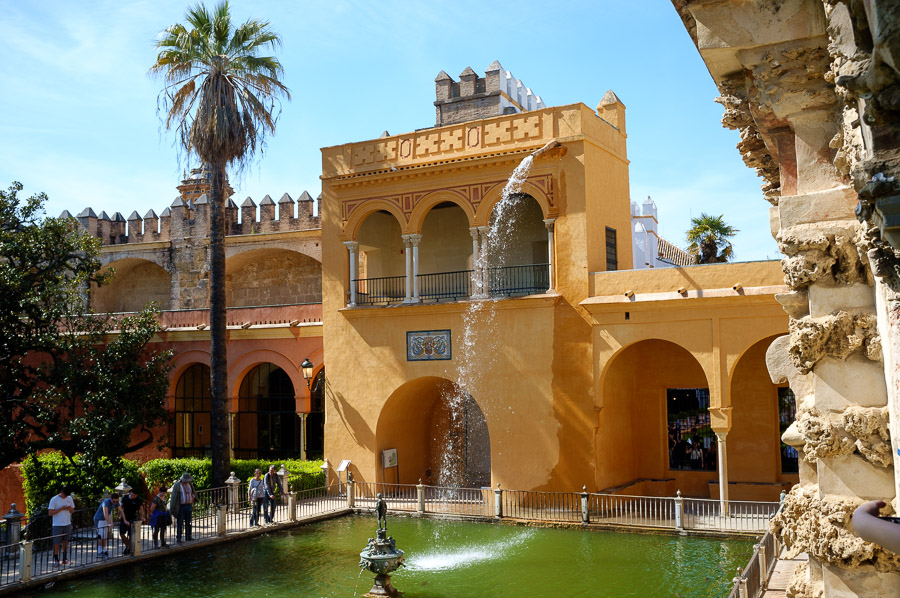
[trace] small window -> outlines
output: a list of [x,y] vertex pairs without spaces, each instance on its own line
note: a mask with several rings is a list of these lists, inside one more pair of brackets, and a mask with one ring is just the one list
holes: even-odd
[[606,226],[606,259],[607,263],[606,267],[607,271],[614,271],[618,269],[617,258],[617,247],[616,230]]
[[779,426],[779,436],[782,473],[798,473],[799,469],[798,459],[799,455],[796,449],[780,441],[780,437],[794,421],[796,416],[796,409],[795,396],[789,387],[779,387],[778,392]]

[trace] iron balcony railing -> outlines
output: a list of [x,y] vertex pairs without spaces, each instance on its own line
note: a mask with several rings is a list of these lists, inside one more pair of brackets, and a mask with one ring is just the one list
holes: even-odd
[[[546,292],[549,288],[550,264],[529,264],[487,268],[484,273],[486,280],[479,285],[475,283],[475,270],[467,270],[417,275],[418,292],[419,299],[424,302],[461,300],[476,296],[478,287],[486,283],[491,297],[505,297],[537,294]],[[406,297],[406,276],[392,276],[388,277],[356,279],[352,281],[356,288],[356,304],[361,305],[395,304],[403,302]]]

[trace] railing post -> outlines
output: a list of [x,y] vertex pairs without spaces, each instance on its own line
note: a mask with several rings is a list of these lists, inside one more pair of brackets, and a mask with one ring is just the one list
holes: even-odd
[[674,498],[675,508],[675,523],[677,531],[684,531],[683,500],[680,490],[677,490],[675,500]]
[[750,598],[749,593],[747,579],[742,575],[740,579],[740,585],[739,589],[740,593],[740,598]]
[[25,582],[30,581],[32,577],[32,564],[33,542],[29,540],[21,542],[20,549],[20,581]]
[[139,518],[131,522],[131,554],[136,557],[140,556],[142,547],[141,537],[142,531],[142,522]]
[[297,520],[297,508],[296,492],[289,492],[287,496],[288,496],[288,512],[289,520],[293,522]]
[[239,512],[240,508],[239,485],[240,487],[241,480],[236,477],[234,472],[232,471],[229,478],[225,482],[228,486],[228,500],[229,510],[232,512]]
[[355,482],[352,477],[352,473],[348,472],[348,478],[346,484],[346,501],[347,507],[351,509],[355,507]]
[[425,499],[424,486],[420,477],[417,487],[416,485],[417,493],[417,510],[420,514],[425,512]]
[[217,505],[217,534],[220,536],[225,536],[226,532],[226,516],[228,509],[228,505]]
[[758,553],[760,577],[759,583],[760,591],[765,591],[767,584],[767,578],[766,549],[764,544],[761,540],[758,545],[759,549]]
[[733,588],[736,587],[738,588],[738,598],[744,598],[741,590],[742,570],[739,566],[737,569],[736,576],[732,580]]
[[497,487],[494,491],[494,513],[496,518],[498,519],[502,518],[503,514],[502,503],[502,489],[500,488],[500,484],[498,481]]
[[590,522],[589,513],[589,495],[586,489],[586,485],[583,485],[583,489],[581,495],[581,518],[583,524],[587,524]]

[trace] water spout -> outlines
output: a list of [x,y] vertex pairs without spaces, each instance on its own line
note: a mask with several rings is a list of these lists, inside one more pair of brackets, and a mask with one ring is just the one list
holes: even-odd
[[558,141],[554,139],[549,142],[542,147],[532,152],[531,157],[536,158],[549,151],[556,148],[562,146]]

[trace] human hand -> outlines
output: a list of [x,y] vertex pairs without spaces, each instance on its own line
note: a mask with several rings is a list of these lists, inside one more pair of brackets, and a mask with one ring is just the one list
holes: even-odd
[[856,512],[863,513],[874,517],[878,517],[881,509],[887,504],[883,501],[877,500],[873,500],[862,504],[861,506],[856,509]]

